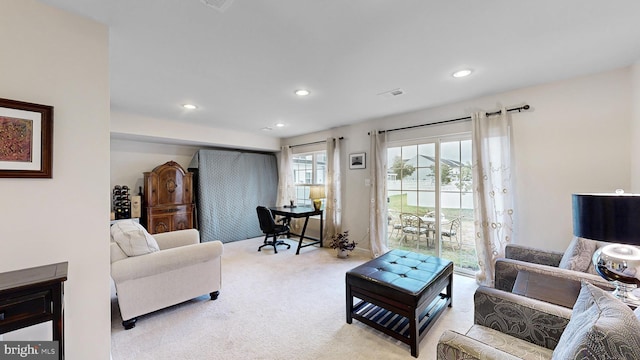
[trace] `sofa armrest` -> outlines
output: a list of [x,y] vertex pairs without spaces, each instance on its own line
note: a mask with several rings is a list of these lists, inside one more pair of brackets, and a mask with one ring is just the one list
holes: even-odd
[[195,263],[211,261],[221,256],[223,252],[223,244],[219,241],[213,241],[211,242],[201,243],[173,248],[167,249],[144,255],[126,258],[112,263],[111,268],[111,276],[116,283],[141,278],[175,270],[180,269]]
[[120,247],[115,241],[111,241],[110,244],[110,262],[112,263],[119,260],[126,259],[128,256],[124,253]]
[[442,334],[437,345],[437,359],[442,360],[475,359],[490,360],[494,359],[499,360],[514,360],[519,358],[494,348],[482,342],[451,330],[445,330]]
[[494,329],[503,333],[552,350],[555,348],[571,316],[572,310],[567,308],[488,287],[480,286],[474,296],[474,323],[480,325]]
[[509,259],[518,260],[538,264],[557,267],[560,263],[563,256],[563,252],[550,251],[514,244],[508,244],[505,249],[505,257]]
[[536,264],[527,262],[502,258],[498,258],[495,264],[495,288],[501,290],[511,292],[515,283],[517,275],[519,270],[543,274],[547,276],[559,277],[579,281],[583,280],[591,283],[603,289],[610,290],[615,289],[610,283],[599,276],[589,273],[549,266]]
[[162,250],[177,247],[195,244],[200,243],[199,231],[195,229],[186,229],[184,230],[180,230],[168,232],[154,234],[152,235],[158,244],[159,248]]

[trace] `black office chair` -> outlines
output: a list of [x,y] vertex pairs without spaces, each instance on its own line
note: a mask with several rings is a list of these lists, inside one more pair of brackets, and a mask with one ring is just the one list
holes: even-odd
[[[256,209],[261,230],[265,235],[264,243],[258,249],[259,252],[265,246],[274,246],[274,251],[277,255],[277,245],[286,245],[288,250],[291,246],[282,240],[277,240],[277,236],[284,234],[289,234],[290,230],[289,226],[287,224],[277,225],[270,210],[266,207],[262,206],[258,206]],[[268,241],[269,236],[273,236],[273,241]],[[286,219],[282,220],[286,222]]]

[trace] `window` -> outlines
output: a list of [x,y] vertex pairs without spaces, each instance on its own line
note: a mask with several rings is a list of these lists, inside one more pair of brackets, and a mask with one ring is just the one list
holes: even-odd
[[457,271],[471,273],[478,269],[475,251],[471,162],[472,145],[470,135],[405,142],[399,146],[389,146],[387,150],[389,167],[387,174],[389,234],[388,243],[390,247],[422,252],[426,254],[444,257],[453,261]]
[[295,202],[298,205],[304,205],[311,206],[312,202],[309,198],[309,190],[311,185],[320,184],[325,184],[326,172],[326,151],[319,151],[308,153],[294,154],[292,159],[294,180],[296,197]]

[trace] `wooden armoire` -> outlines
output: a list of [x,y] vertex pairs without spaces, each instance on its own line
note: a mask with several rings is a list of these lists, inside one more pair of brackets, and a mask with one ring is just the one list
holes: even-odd
[[171,161],[156,167],[150,172],[144,172],[143,223],[150,234],[193,228],[194,210],[195,206],[192,194],[192,173],[186,172],[177,162]]

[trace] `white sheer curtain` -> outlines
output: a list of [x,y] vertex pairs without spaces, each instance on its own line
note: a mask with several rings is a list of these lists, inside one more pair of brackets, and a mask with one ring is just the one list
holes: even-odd
[[329,239],[335,234],[340,233],[342,228],[341,197],[341,178],[340,167],[341,151],[339,139],[333,138],[327,138],[327,148],[326,152],[327,158],[327,170],[326,187],[327,191],[325,205],[325,220],[324,239]]
[[296,199],[295,194],[295,190],[293,177],[292,160],[292,151],[290,146],[282,146],[279,159],[279,172],[278,189],[277,202],[276,206],[280,206],[289,205],[290,201]]
[[386,137],[386,132],[379,134],[377,130],[370,131],[370,174],[371,178],[369,222],[370,229],[369,236],[371,253],[374,258],[384,254],[389,250],[387,246],[387,191],[386,186],[387,160]]
[[495,259],[504,256],[505,246],[511,242],[514,222],[514,208],[512,150],[511,121],[507,111],[503,108],[500,114],[487,117],[485,113],[472,113],[473,139],[473,170],[474,192],[474,205],[476,240],[476,249],[480,268],[475,277],[480,285],[493,286],[495,277]]

